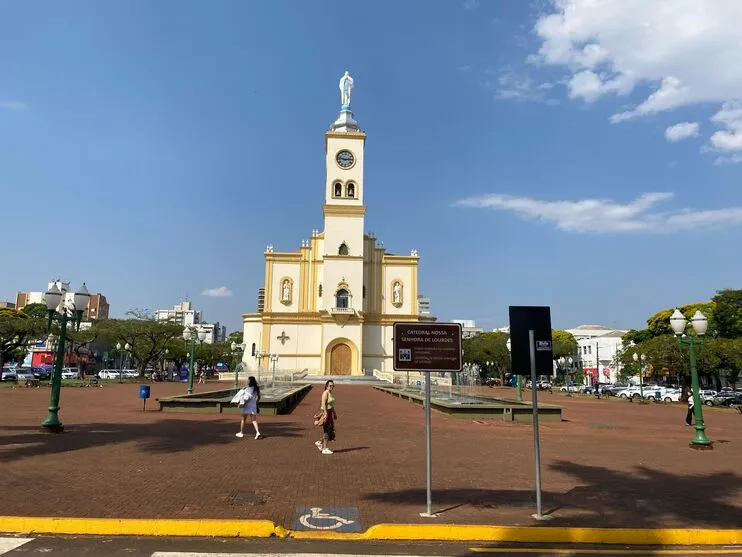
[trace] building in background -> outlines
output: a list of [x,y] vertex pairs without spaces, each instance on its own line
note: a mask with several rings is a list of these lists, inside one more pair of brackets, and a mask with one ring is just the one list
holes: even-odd
[[[109,315],[109,305],[105,296],[99,293],[91,293],[88,305],[84,311],[82,319],[85,322],[108,319]],[[21,292],[19,291],[16,296],[15,308],[21,310],[28,305],[36,303],[45,304],[44,300],[45,292],[35,291]],[[50,290],[55,284],[64,295],[60,303],[60,309],[63,304],[72,304],[74,297],[74,291],[70,286],[70,282],[58,280],[47,283]]]
[[155,320],[160,321],[167,321],[182,325],[184,327],[190,327],[202,323],[202,312],[194,309],[190,301],[183,301],[174,305],[169,309],[161,309],[156,311],[154,315]]
[[418,311],[419,315],[426,316],[431,316],[431,303],[430,298],[422,295],[418,295]]
[[206,337],[204,342],[208,344],[223,342],[226,340],[226,327],[217,322],[213,323],[208,323],[203,320],[203,316],[201,311],[194,309],[190,301],[182,301],[168,309],[157,310],[154,315],[155,320],[174,323],[184,327],[189,327],[193,328],[198,332],[206,332]]
[[462,338],[471,338],[475,336],[484,332],[483,328],[477,327],[475,321],[473,320],[452,319],[451,322],[461,324],[462,328]]
[[0,301],[0,309],[11,309],[15,308],[15,304],[13,302],[5,301]]
[[581,325],[566,331],[572,334],[577,342],[583,370],[589,383],[602,382],[608,382],[613,383],[617,381],[622,368],[619,361],[620,353],[623,347],[622,337],[627,331],[599,325]]
[[258,313],[262,313],[264,311],[265,303],[265,288],[262,287],[258,289],[257,310]]

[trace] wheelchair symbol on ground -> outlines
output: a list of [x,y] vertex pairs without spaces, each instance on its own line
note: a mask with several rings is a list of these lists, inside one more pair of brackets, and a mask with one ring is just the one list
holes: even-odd
[[353,507],[340,508],[328,507],[297,507],[295,513],[294,530],[325,530],[341,532],[361,532],[360,518],[358,510]]

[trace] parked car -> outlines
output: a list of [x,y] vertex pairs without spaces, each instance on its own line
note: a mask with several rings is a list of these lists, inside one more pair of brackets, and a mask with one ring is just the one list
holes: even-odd
[[66,367],[62,369],[61,375],[62,379],[75,379],[80,376],[79,375],[79,369],[75,368]]
[[33,380],[35,378],[31,368],[16,368],[16,379],[19,381]]
[[1,377],[0,380],[5,381],[17,381],[17,377],[15,368],[8,367],[2,369]]
[[580,391],[580,387],[576,385],[570,385],[566,386],[561,386],[559,390],[561,391],[559,392],[572,392],[576,393]]
[[490,387],[500,386],[502,383],[500,379],[498,378],[488,378],[484,381],[484,385]]
[[49,380],[52,374],[53,368],[49,367],[39,367],[34,369],[33,367],[32,372],[35,378],[41,380]]

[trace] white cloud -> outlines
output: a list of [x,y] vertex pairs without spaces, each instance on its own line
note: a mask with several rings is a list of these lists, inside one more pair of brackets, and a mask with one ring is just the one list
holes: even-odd
[[519,75],[507,68],[503,68],[497,80],[497,86],[495,94],[495,98],[499,100],[530,101],[539,101],[550,102],[546,98],[546,94],[554,85],[548,82],[538,84],[530,77],[526,75]]
[[[542,64],[564,68],[569,74],[565,77],[570,97],[592,102],[608,95],[626,96],[640,85],[647,86],[653,91],[637,104],[612,116],[611,121],[615,123],[684,106],[710,102],[722,103],[742,98],[742,65],[739,61],[742,44],[742,0],[550,0],[548,13],[543,14],[537,21],[535,31],[541,41],[541,46],[535,59]],[[727,132],[719,132],[713,143],[724,149],[738,149],[738,137],[730,137]]]
[[206,289],[200,293],[205,296],[216,297],[228,297],[232,296],[232,291],[225,286],[216,288]]
[[671,142],[677,142],[686,139],[699,136],[699,123],[695,122],[682,122],[668,127],[665,131],[665,138]]
[[712,135],[709,142],[712,148],[718,151],[727,152],[742,151],[742,102],[736,101],[724,103],[721,110],[711,117],[711,121],[727,128],[716,132]]
[[27,106],[25,103],[17,101],[0,101],[0,109],[15,110],[23,110],[27,108]]
[[463,7],[466,10],[472,10],[478,8],[480,4],[480,0],[465,0]]
[[641,232],[664,233],[690,229],[703,228],[726,225],[742,224],[742,207],[700,211],[688,209],[671,212],[661,212],[653,210],[656,204],[673,198],[673,194],[668,192],[643,194],[633,201],[624,204],[604,199],[586,199],[574,201],[547,201],[524,197],[496,194],[491,194],[459,200],[453,205],[462,207],[485,208],[511,211],[526,219],[538,220],[555,225],[560,230],[582,233],[624,233]]

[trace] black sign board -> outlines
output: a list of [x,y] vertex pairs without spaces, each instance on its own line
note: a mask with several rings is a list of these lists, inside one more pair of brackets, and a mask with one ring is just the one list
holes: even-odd
[[512,369],[512,373],[516,375],[531,375],[530,362],[529,331],[534,330],[535,347],[536,375],[553,375],[552,336],[550,314],[550,306],[509,306]]
[[432,323],[398,322],[393,325],[393,366],[395,371],[452,372],[459,372],[462,368],[462,355],[461,348],[462,326],[457,323]]

